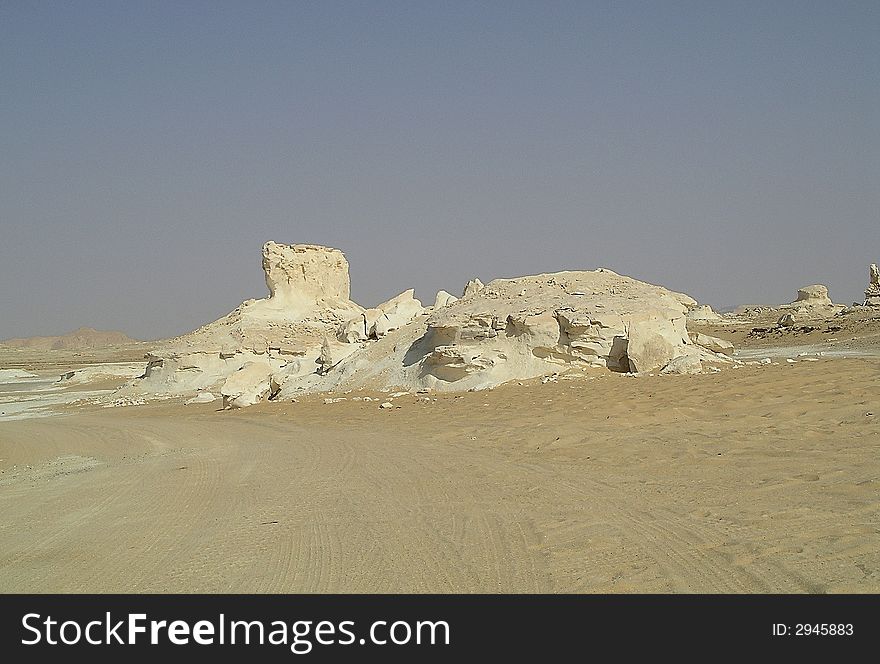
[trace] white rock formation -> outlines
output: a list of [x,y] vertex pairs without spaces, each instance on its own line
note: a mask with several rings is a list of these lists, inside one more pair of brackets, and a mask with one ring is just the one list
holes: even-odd
[[692,298],[603,269],[494,280],[486,286],[473,279],[460,301],[441,291],[429,316],[410,289],[373,309],[364,309],[348,300],[348,266],[340,251],[307,245],[283,246],[268,242],[262,256],[270,298],[248,301],[224,318],[161,346],[150,356],[146,373],[125,389],[139,394],[154,393],[190,396],[205,391],[222,394],[224,408],[243,407],[268,398],[287,399],[309,392],[367,389],[460,391],[489,388],[511,380],[561,373],[570,367],[599,367],[621,372],[694,373],[704,360],[728,362],[724,355],[732,351],[730,344],[706,335],[689,335],[685,325],[688,311],[697,305]]
[[373,336],[380,338],[410,322],[416,316],[424,312],[420,301],[414,298],[414,289],[409,289],[377,307],[381,314],[376,321],[373,330]]
[[792,302],[792,306],[821,306],[821,307],[834,306],[828,295],[828,290],[826,286],[819,284],[806,286],[798,290],[796,300]]
[[217,398],[213,393],[209,392],[200,392],[200,393],[186,401],[186,405],[193,404],[197,404],[210,403],[216,400]]
[[869,284],[865,291],[865,306],[880,306],[880,270],[876,264],[871,264],[869,270]]
[[249,362],[229,376],[224,383],[220,391],[223,401],[223,408],[238,408],[252,405],[261,401],[270,395],[272,384],[271,378],[272,368],[267,362],[259,361]]
[[433,307],[435,310],[449,305],[457,301],[460,299],[456,297],[444,290],[441,290],[437,293]]
[[381,338],[390,332],[408,323],[416,316],[424,311],[420,301],[414,298],[414,289],[409,289],[374,308],[365,310],[360,314],[343,323],[338,329],[337,338],[341,341],[348,343],[354,343]]
[[[520,380],[563,371],[570,367],[603,367],[622,372],[643,372],[670,366],[670,372],[693,372],[702,358],[727,363],[728,359],[692,342],[685,327],[686,312],[696,304],[690,297],[604,270],[588,272],[566,272],[492,281],[480,291],[415,320],[378,340],[362,346],[324,376],[302,378],[285,383],[278,398],[294,395],[297,390],[324,391],[359,389],[430,389],[452,391],[488,388],[515,379]],[[720,348],[725,343],[706,336],[703,342]]]
[[712,336],[696,332],[689,332],[689,336],[692,342],[697,345],[716,353],[727,355],[732,355],[734,351],[734,346],[731,342]]
[[270,241],[263,246],[262,261],[266,283],[270,293],[270,299],[290,312],[297,311],[305,313],[318,309],[346,308],[349,302],[350,292],[349,266],[342,252],[336,249],[313,245],[283,245]]
[[711,322],[715,322],[723,320],[723,317],[715,312],[709,305],[699,305],[689,310],[687,314],[687,320],[696,322],[700,321]]
[[474,278],[467,283],[463,290],[463,298],[473,294],[477,293],[482,290],[485,286],[478,278]]
[[[173,395],[191,395],[204,390],[217,391],[233,373],[252,363],[261,369],[251,368],[249,374],[261,370],[276,374],[282,369],[287,377],[315,373],[323,364],[319,363],[324,337],[333,336],[341,323],[364,311],[349,299],[349,273],[347,261],[340,250],[312,245],[282,245],[268,241],[263,247],[262,264],[270,294],[268,298],[247,301],[226,316],[184,336],[159,343],[148,357],[148,367],[142,378],[127,385],[121,392]],[[230,395],[229,403],[246,401]]]
[[627,329],[628,344],[626,354],[629,362],[630,372],[645,372],[662,368],[681,353],[682,344],[688,343],[684,316],[674,317],[663,311],[654,311],[632,317]]

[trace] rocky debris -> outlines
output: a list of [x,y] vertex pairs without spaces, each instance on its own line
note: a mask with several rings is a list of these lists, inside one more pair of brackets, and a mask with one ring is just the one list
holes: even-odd
[[437,294],[434,303],[433,307],[435,310],[449,305],[457,301],[460,299],[456,297],[444,290],[440,290]]
[[819,284],[806,286],[798,290],[796,300],[792,302],[792,306],[823,306],[821,307],[834,306],[828,295],[828,290],[826,286]]
[[265,361],[256,361],[247,363],[228,377],[220,390],[223,400],[223,408],[238,408],[252,405],[261,401],[270,395],[272,388],[272,382],[270,378],[272,367]]
[[137,406],[145,405],[147,400],[127,397],[129,398],[119,398],[102,405],[102,408]]
[[372,334],[376,339],[380,338],[410,322],[416,316],[424,312],[420,301],[414,298],[414,289],[409,289],[377,307],[381,314],[375,322]]
[[390,409],[394,408],[394,404],[390,402],[384,402],[380,404],[379,408],[382,409]]
[[707,349],[713,352],[726,355],[732,355],[734,351],[734,345],[730,342],[719,338],[704,334],[695,332],[689,332],[689,337],[692,343]]
[[702,372],[702,363],[699,357],[695,355],[681,355],[672,360],[661,370],[661,374],[684,374],[682,375],[698,374]]
[[880,306],[880,270],[876,264],[871,264],[869,270],[869,284],[865,291],[865,297],[864,306]]
[[341,325],[337,333],[337,339],[346,343],[353,343],[382,338],[392,331],[397,329],[411,321],[415,317],[424,311],[420,301],[414,298],[414,289],[409,289],[372,309],[368,309],[359,315],[347,321]]
[[321,374],[325,374],[347,357],[358,350],[357,346],[350,343],[341,343],[328,336],[324,338],[318,360],[319,367],[317,371]]
[[202,392],[197,395],[189,399],[185,402],[187,405],[192,404],[197,404],[210,403],[216,400],[217,398],[213,393],[209,392]]
[[723,320],[723,317],[717,313],[708,305],[698,305],[698,306],[691,308],[687,313],[686,317],[688,321],[701,322],[715,322]]
[[0,369],[0,383],[6,383],[15,382],[21,379],[33,378],[37,377],[37,374],[18,369]]
[[465,298],[469,296],[477,293],[485,288],[484,284],[477,277],[467,282],[464,288],[462,297]]

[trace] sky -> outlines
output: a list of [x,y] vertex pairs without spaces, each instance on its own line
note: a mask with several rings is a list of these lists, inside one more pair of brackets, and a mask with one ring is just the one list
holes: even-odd
[[149,340],[183,333],[226,314],[245,299],[266,296],[259,250],[265,241],[320,244],[342,249],[350,262],[353,300],[370,307],[410,287],[428,305],[441,287],[458,295],[467,280],[602,267],[681,291],[714,306],[792,301],[799,286],[824,282],[836,302],[862,301],[870,263],[880,259],[880,3],[839,1],[557,2],[366,1],[358,2],[35,2],[0,0],[0,337],[60,334],[86,324]]

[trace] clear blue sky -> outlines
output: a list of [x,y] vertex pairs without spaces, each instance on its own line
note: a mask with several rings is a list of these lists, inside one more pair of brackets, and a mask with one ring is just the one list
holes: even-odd
[[837,302],[861,299],[869,263],[880,259],[880,1],[863,2],[210,2],[30,2],[2,0],[0,15],[0,337],[62,333],[81,325],[118,329],[144,339],[181,333],[222,315],[247,298],[264,296],[259,250],[264,241],[325,244],[343,249],[350,260],[354,300],[370,306],[412,286],[429,304],[438,288],[458,292],[467,280],[602,266],[678,290],[715,305],[790,301],[802,284],[826,283]]

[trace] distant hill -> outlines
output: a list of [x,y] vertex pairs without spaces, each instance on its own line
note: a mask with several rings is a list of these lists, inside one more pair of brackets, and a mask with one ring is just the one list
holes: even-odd
[[82,327],[72,332],[59,336],[52,336],[8,339],[0,342],[4,347],[38,350],[84,350],[110,346],[123,345],[138,342],[120,331],[103,331],[86,327]]

